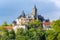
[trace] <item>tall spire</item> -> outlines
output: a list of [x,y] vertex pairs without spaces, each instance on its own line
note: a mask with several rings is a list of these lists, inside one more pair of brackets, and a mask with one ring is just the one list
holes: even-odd
[[32,14],[36,19],[37,17],[37,9],[35,4],[34,7],[32,10]]
[[26,16],[23,10],[21,14],[18,18],[19,20],[20,17],[24,17],[25,19]]
[[36,9],[37,11],[36,5],[34,5],[34,9]]

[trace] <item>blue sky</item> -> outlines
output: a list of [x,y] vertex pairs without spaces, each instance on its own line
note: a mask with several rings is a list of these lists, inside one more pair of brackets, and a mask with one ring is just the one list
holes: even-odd
[[45,19],[46,19],[50,18],[48,19],[53,20],[59,19],[60,15],[60,0],[0,0],[0,23],[1,25],[4,21],[8,21],[6,22],[11,23],[13,21],[20,15],[23,10],[24,10],[26,14],[30,14],[32,10],[32,9],[36,3],[36,5],[38,10],[38,14],[42,15],[42,17],[43,15]]

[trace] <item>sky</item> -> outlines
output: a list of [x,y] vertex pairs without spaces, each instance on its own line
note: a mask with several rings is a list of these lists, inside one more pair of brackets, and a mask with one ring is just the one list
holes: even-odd
[[44,16],[45,19],[55,20],[60,18],[60,0],[0,0],[0,25],[4,22],[6,21],[8,24],[11,23],[12,23],[12,21],[16,20],[16,18],[20,15],[23,10],[25,10],[23,11],[27,14],[26,15],[31,13],[32,11],[33,6],[34,7],[35,4],[38,10],[38,14]]

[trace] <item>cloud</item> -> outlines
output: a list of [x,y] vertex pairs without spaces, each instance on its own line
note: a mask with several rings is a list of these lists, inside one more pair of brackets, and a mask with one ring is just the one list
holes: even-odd
[[47,0],[49,1],[45,0],[40,1],[42,0],[38,1],[40,0],[36,1],[39,3],[36,5],[40,5],[38,6],[39,12],[39,13],[43,15],[46,19],[49,18],[50,20],[54,20],[59,19],[60,15],[60,0]]
[[59,19],[60,17],[60,12],[56,11],[56,12],[47,13],[45,14],[41,14],[43,15],[45,19],[50,19],[50,21]]
[[58,7],[60,8],[60,0],[49,0],[52,2]]
[[49,2],[49,0],[32,0],[30,1],[37,2]]
[[[44,2],[48,3],[51,2],[57,6],[55,7],[59,7],[60,9],[60,0],[35,0],[36,3],[37,2]],[[34,0],[33,0],[33,1],[34,1]]]
[[[52,20],[56,20],[60,18],[60,12],[54,12],[48,17]],[[52,16],[51,17],[51,15],[52,15]]]
[[49,3],[50,2],[54,4],[55,6],[56,4],[56,7],[60,8],[60,0],[30,0],[33,2],[38,2],[36,3],[40,2],[38,3],[42,2]]

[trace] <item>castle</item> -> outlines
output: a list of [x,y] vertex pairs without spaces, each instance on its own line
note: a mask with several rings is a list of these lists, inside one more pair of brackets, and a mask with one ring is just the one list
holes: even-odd
[[[37,11],[36,4],[32,10],[31,14],[30,15],[26,15],[24,11],[22,11],[21,15],[14,21],[12,23],[14,27],[13,28],[14,30],[18,30],[16,29],[21,28],[26,29],[26,26],[25,25],[29,23],[27,22],[31,22],[29,21],[37,19],[43,23],[43,28],[45,28],[45,29],[50,27],[50,24],[49,19],[44,19],[44,17],[40,15],[37,14]],[[46,26],[47,26],[47,27],[46,28]]]

